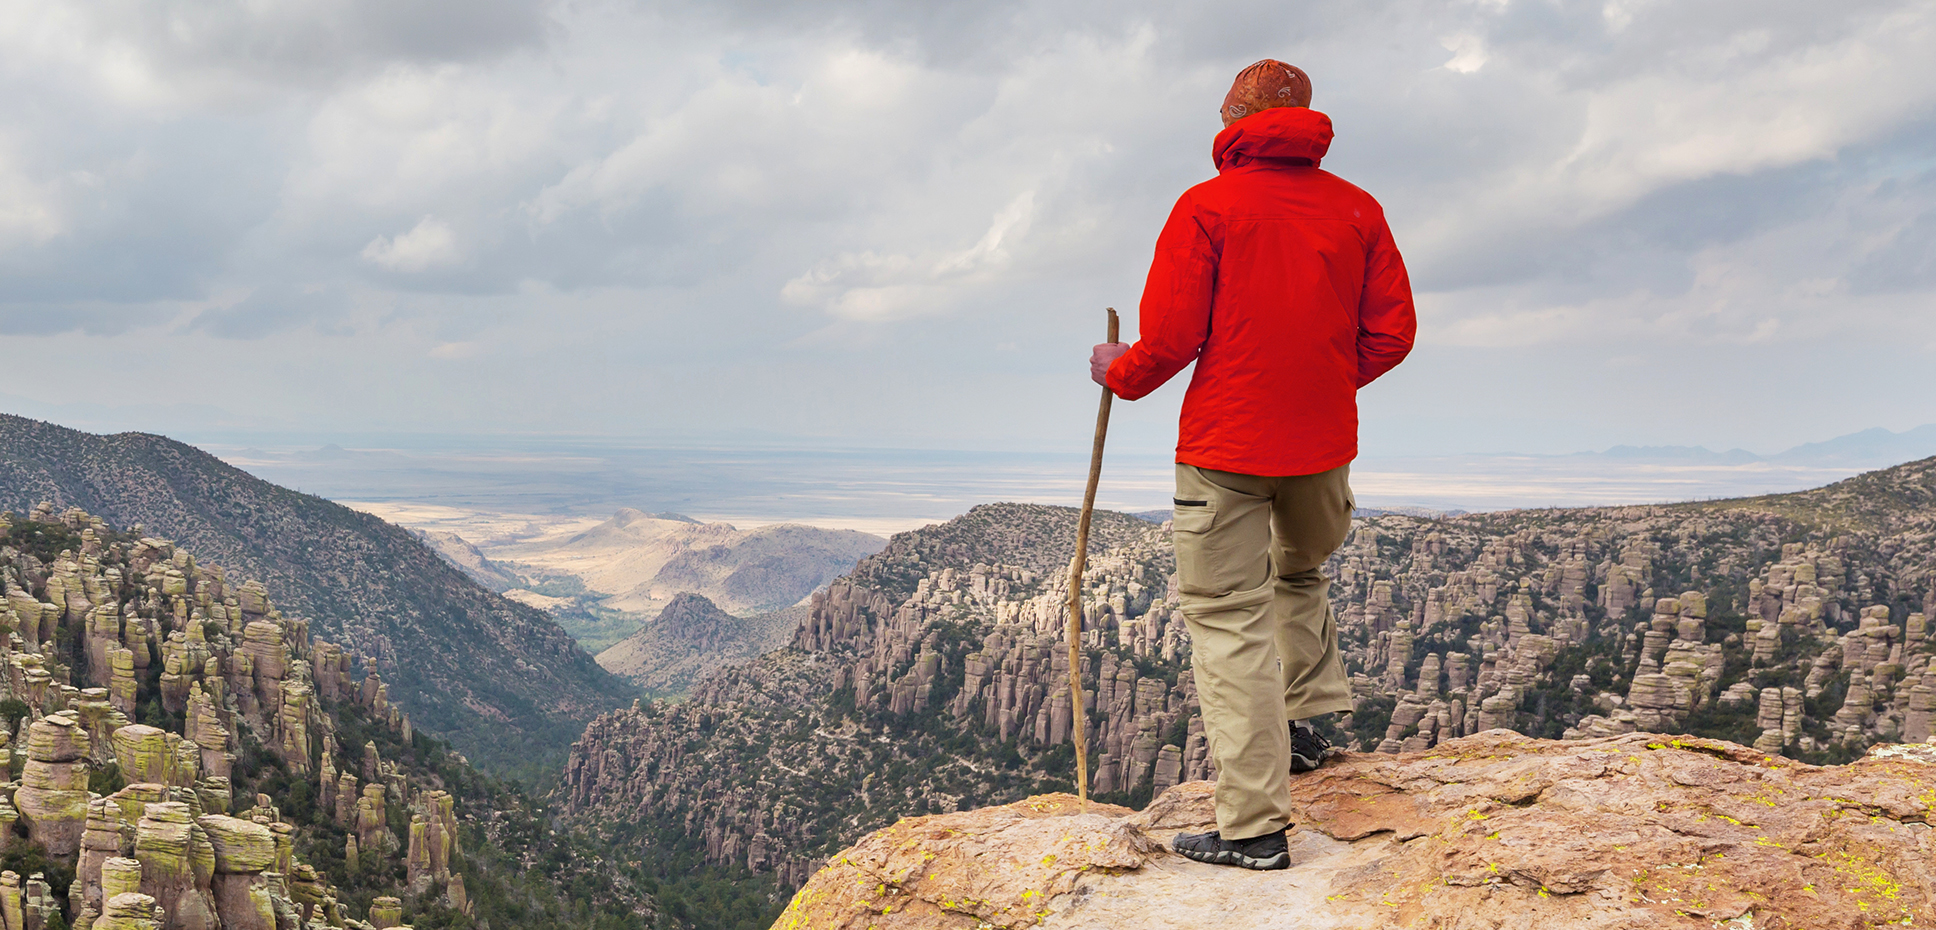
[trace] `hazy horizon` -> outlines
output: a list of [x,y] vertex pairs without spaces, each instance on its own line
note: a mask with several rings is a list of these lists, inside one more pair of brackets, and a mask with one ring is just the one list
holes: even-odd
[[[430,525],[466,514],[523,514],[538,518],[605,517],[622,506],[750,526],[786,521],[888,534],[953,517],[980,503],[1011,501],[1072,505],[1079,502],[1087,465],[1087,451],[1040,452],[844,447],[821,445],[620,442],[581,437],[393,437],[389,446],[207,444],[207,450],[260,477],[390,516],[403,504],[424,519],[399,519],[408,525]],[[1936,452],[1936,430],[1924,429],[1910,451],[1894,457],[1848,442],[1820,443],[1813,459],[1736,462],[1721,456],[1578,453],[1567,455],[1483,454],[1429,457],[1362,456],[1353,466],[1353,484],[1361,507],[1480,511],[1538,507],[1660,503],[1802,490]],[[1167,508],[1171,490],[1171,456],[1157,451],[1112,447],[1106,459],[1097,505],[1132,512]]]

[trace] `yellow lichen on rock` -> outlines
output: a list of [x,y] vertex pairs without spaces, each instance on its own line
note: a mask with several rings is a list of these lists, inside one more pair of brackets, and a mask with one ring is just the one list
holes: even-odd
[[983,811],[910,818],[867,837],[816,874],[798,894],[774,926],[788,930],[843,930],[873,926],[1022,928],[1038,924],[1046,901],[1069,892],[1083,875],[1093,871],[1135,869],[1161,850],[1156,843],[1126,821],[1128,809],[1092,802],[1086,805],[1070,794],[1040,796]]
[[1445,742],[1430,752],[1343,755],[1317,771],[1291,779],[1299,825],[1290,836],[1293,868],[1268,874],[1196,863],[1164,851],[1176,833],[1214,829],[1213,784],[1193,781],[1169,789],[1139,814],[1095,804],[1083,815],[1068,796],[1046,796],[992,809],[903,820],[836,856],[801,889],[775,926],[787,930],[964,930],[981,927],[1111,928],[1117,930],[1212,924],[1241,915],[1245,924],[1292,930],[1361,930],[1482,926],[1504,930],[1646,930],[1741,925],[1811,927],[1921,926],[1936,920],[1936,833],[1921,795],[1936,773],[1936,749],[1880,752],[1842,767],[1805,766],[1717,740],[1639,734],[1571,742],[1535,740],[1504,730]]

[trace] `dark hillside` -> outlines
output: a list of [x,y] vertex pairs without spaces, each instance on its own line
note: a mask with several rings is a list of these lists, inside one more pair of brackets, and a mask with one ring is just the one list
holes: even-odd
[[370,658],[417,724],[443,737],[479,764],[501,773],[532,774],[560,759],[587,719],[630,699],[632,689],[604,671],[542,612],[504,599],[476,584],[405,530],[338,504],[264,482],[188,445],[149,434],[92,435],[37,421],[0,414],[0,508],[24,514],[41,501],[84,509],[117,525],[143,524],[147,535],[169,539],[225,567],[233,581],[262,580],[293,613],[311,618],[317,631]]
[[1873,532],[1899,532],[1936,523],[1936,456],[1887,469],[1862,474],[1824,487],[1798,492],[1680,506],[1689,509],[1761,510],[1828,529]]

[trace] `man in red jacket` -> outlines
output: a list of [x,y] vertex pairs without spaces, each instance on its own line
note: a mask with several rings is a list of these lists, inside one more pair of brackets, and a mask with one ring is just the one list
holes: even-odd
[[1240,72],[1222,108],[1223,129],[1212,148],[1219,175],[1184,192],[1159,237],[1140,308],[1141,340],[1094,347],[1091,377],[1128,401],[1147,395],[1194,361],[1196,368],[1183,404],[1177,449],[1174,533],[1181,610],[1193,638],[1192,659],[1211,756],[1216,764],[1218,832],[1178,837],[1175,848],[1191,859],[1261,869],[1287,868],[1286,830],[1291,822],[1288,774],[1319,766],[1328,746],[1307,723],[1317,716],[1351,709],[1322,563],[1347,537],[1354,502],[1348,483],[1349,462],[1357,455],[1356,391],[1401,362],[1412,346],[1416,323],[1407,275],[1379,204],[1365,192],[1318,167],[1334,134],[1327,116],[1308,108],[1312,88],[1304,71],[1267,59]]

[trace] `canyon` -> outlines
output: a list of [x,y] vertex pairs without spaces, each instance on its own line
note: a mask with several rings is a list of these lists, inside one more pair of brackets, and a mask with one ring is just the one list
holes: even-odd
[[[1122,907],[1156,907],[1183,881],[1239,892],[1161,852],[1170,830],[1200,827],[1212,778],[1164,523],[1099,511],[1081,579],[1080,702],[1069,699],[1066,624],[1076,511],[1037,504],[991,504],[888,540],[809,538],[623,511],[543,544],[653,612],[593,657],[537,606],[616,597],[593,589],[539,591],[534,567],[458,535],[442,539],[259,481],[158,436],[93,437],[11,417],[0,421],[3,730],[13,761],[0,854],[0,927],[72,926],[503,927],[538,919],[560,927],[888,926],[1014,923],[1016,911],[962,906],[963,878],[887,880],[908,837],[939,859],[1014,858],[1046,841],[1037,820],[1074,816],[1102,842],[1088,879],[1059,870],[987,879],[988,894],[1035,893],[1051,926],[1121,925]],[[1863,913],[1925,915],[1928,820],[1927,800],[1888,787],[1925,780],[1936,702],[1936,460],[1921,460],[1801,493],[1672,505],[1363,515],[1329,563],[1353,710],[1319,726],[1346,751],[1299,787],[1309,816],[1299,836],[1305,892],[1323,888],[1333,912],[1452,921],[1483,896],[1516,919],[1558,906],[1587,924],[1651,926],[1657,907],[1700,891],[1566,866],[1620,847],[1718,876],[1702,920],[1839,927],[1791,901],[1758,902],[1716,891],[1772,875],[1847,906],[1855,887],[1895,888]],[[1090,745],[1092,807],[1068,815],[1076,728]],[[1404,900],[1344,904],[1345,877],[1376,873]],[[539,799],[497,778],[544,778]],[[953,847],[934,825],[987,839]],[[1819,875],[1861,859],[1880,871]],[[524,604],[491,591],[529,583]]]
[[[1936,642],[1927,623],[1936,605],[1936,460],[1922,460],[1798,494],[1663,506],[1511,511],[1431,519],[1397,514],[1362,519],[1329,565],[1355,708],[1327,726],[1334,740],[1360,753],[1427,752],[1444,743],[1502,728],[1547,739],[1604,740],[1639,733],[1691,734],[1811,765],[1853,762],[1878,745],[1926,740],[1936,708]],[[949,523],[900,535],[815,599],[789,648],[702,680],[685,703],[646,702],[596,719],[571,753],[563,793],[573,818],[617,842],[685,848],[798,887],[856,839],[901,817],[972,810],[1071,787],[1073,726],[1086,728],[1096,798],[1138,809],[1180,784],[1212,777],[1172,583],[1173,560],[1164,526],[1101,513],[1079,596],[1084,607],[1081,712],[1069,702],[1064,625],[1075,513],[1065,508],[989,504]]]

